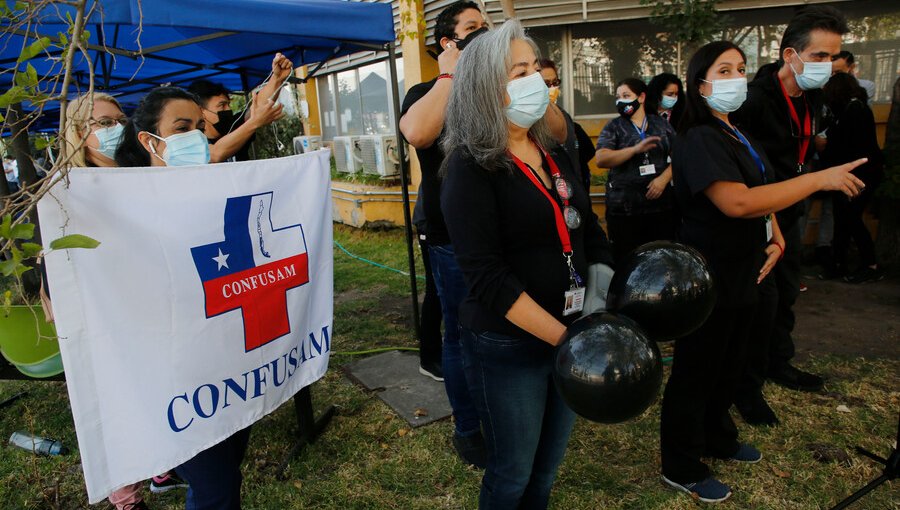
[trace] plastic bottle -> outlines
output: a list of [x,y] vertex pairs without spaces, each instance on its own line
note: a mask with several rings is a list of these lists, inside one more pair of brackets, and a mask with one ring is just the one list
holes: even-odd
[[27,432],[19,431],[12,434],[9,440],[9,444],[35,453],[39,455],[64,455],[68,453],[68,449],[61,444],[61,442],[28,434]]

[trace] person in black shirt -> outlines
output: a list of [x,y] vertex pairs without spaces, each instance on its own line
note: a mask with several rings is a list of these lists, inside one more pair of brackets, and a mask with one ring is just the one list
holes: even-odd
[[862,160],[773,184],[771,163],[759,143],[735,127],[728,115],[739,107],[746,96],[745,55],[730,41],[717,41],[700,48],[688,64],[686,109],[673,155],[676,197],[683,216],[679,240],[698,249],[706,257],[717,288],[717,302],[709,318],[698,330],[676,341],[672,372],[665,389],[661,415],[662,474],[664,482],[684,492],[696,494],[702,502],[720,502],[731,495],[730,488],[714,478],[700,457],[712,457],[753,463],[761,460],[761,453],[750,445],[739,443],[737,430],[729,415],[746,348],[758,298],[758,287],[785,252],[784,238],[773,214],[820,190],[838,190],[855,197],[865,185],[849,172],[866,161]]
[[[576,164],[581,174],[581,180],[586,190],[590,190],[591,175],[589,165],[594,156],[593,142],[580,124],[576,123],[568,113],[560,107],[561,111],[565,117],[567,128],[567,139],[562,145],[572,164]],[[557,104],[559,93],[560,80],[556,63],[548,59],[540,59],[540,72],[545,83],[550,91],[550,99],[553,104]]]
[[[438,63],[440,74],[436,79],[412,87],[407,93],[401,110],[400,129],[405,139],[415,148],[422,174],[419,197],[424,211],[432,269],[442,309],[444,332],[442,352],[442,367],[445,386],[454,416],[455,433],[452,439],[454,447],[465,462],[484,467],[484,448],[479,422],[462,369],[457,318],[459,305],[466,293],[465,283],[454,255],[454,248],[448,235],[440,205],[441,177],[437,174],[445,155],[441,143],[448,100],[454,85],[454,72],[457,61],[466,45],[486,31],[484,18],[476,3],[469,1],[458,1],[445,8],[437,18],[435,26],[435,38],[439,46]],[[547,109],[546,117],[557,140],[565,140],[566,132],[565,120],[556,106]]]
[[651,79],[647,87],[647,98],[644,107],[648,115],[658,115],[669,122],[673,127],[677,127],[684,109],[684,93],[682,81],[672,73],[661,73]]
[[[807,172],[815,151],[814,137],[826,127],[822,125],[823,102],[821,88],[831,75],[832,57],[840,51],[841,37],[849,29],[841,12],[829,6],[812,6],[802,10],[789,22],[781,42],[780,61],[762,66],[749,86],[747,101],[732,117],[738,126],[756,139],[772,164],[773,181],[786,181]],[[795,351],[792,333],[795,323],[793,306],[800,292],[800,272],[803,204],[794,204],[778,212],[777,216],[787,243],[784,259],[775,269],[774,278],[764,283],[762,304],[754,328],[752,348],[748,355],[751,359],[741,386],[737,407],[747,423],[754,425],[774,425],[779,422],[761,393],[766,378],[787,388],[805,391],[819,391],[825,383],[820,376],[802,371],[791,364]]]
[[[846,73],[834,73],[824,88],[825,98],[834,118],[828,130],[828,143],[819,158],[824,166],[837,165],[863,157],[868,158],[868,162],[854,172],[866,185],[866,189],[860,196],[851,201],[840,195],[833,197],[835,218],[834,243],[835,268],[838,274],[845,275],[845,280],[852,283],[862,283],[883,278],[884,274],[877,264],[873,239],[863,221],[863,213],[869,204],[878,185],[883,178],[883,157],[877,141],[874,116],[867,103],[867,93],[854,76]],[[860,257],[860,268],[852,274],[847,274],[847,256],[851,236],[856,243]]]
[[468,291],[459,309],[463,364],[485,432],[488,457],[479,500],[480,509],[546,508],[558,465],[562,461],[575,416],[558,394],[552,375],[557,345],[563,340],[567,326],[580,315],[579,297],[584,297],[583,277],[590,263],[611,261],[606,238],[590,205],[589,198],[567,156],[545,150],[554,145],[545,117],[550,94],[540,75],[534,42],[526,38],[521,24],[514,19],[470,43],[457,64],[456,79],[447,110],[444,150],[448,153],[440,205]]
[[643,81],[629,77],[616,85],[616,105],[620,115],[606,124],[599,136],[596,148],[597,166],[609,168],[606,190],[606,222],[613,248],[615,261],[619,264],[634,249],[647,242],[674,239],[677,222],[670,185],[672,173],[669,157],[675,132],[668,122],[656,115],[647,115],[644,105],[647,88]]

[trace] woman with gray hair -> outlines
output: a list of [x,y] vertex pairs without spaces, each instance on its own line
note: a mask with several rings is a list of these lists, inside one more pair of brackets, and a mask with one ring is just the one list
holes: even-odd
[[559,462],[563,458],[575,416],[559,396],[552,378],[556,347],[564,338],[567,326],[580,315],[584,296],[584,281],[589,263],[611,261],[608,243],[574,167],[563,153],[552,154],[547,150],[558,146],[551,141],[545,119],[550,94],[539,72],[537,49],[518,21],[511,20],[469,44],[459,60],[447,113],[443,146],[447,155],[441,201],[446,224],[469,291],[459,310],[464,371],[483,425],[488,457],[480,495],[480,509],[546,508]]

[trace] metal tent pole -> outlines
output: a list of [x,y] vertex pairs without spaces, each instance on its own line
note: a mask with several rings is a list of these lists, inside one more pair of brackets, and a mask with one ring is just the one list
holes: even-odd
[[391,88],[393,100],[394,123],[398,141],[398,154],[401,166],[400,170],[403,206],[403,213],[405,228],[408,259],[410,280],[411,298],[415,334],[417,340],[421,337],[418,298],[413,241],[412,221],[410,211],[408,163],[406,157],[406,151],[401,138],[400,123],[400,110],[401,106],[399,101],[398,80],[394,48],[394,42],[390,42],[384,46],[389,55],[389,65],[391,80]]

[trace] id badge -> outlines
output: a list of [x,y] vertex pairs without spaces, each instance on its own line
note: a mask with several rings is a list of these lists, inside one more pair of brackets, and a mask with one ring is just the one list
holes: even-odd
[[656,168],[654,164],[647,164],[639,166],[640,176],[644,176],[656,174]]
[[581,312],[584,306],[585,292],[585,287],[579,287],[565,292],[564,299],[565,297],[563,315],[566,316]]
[[773,226],[772,215],[770,214],[765,217],[766,237],[766,242],[771,242],[773,235]]

